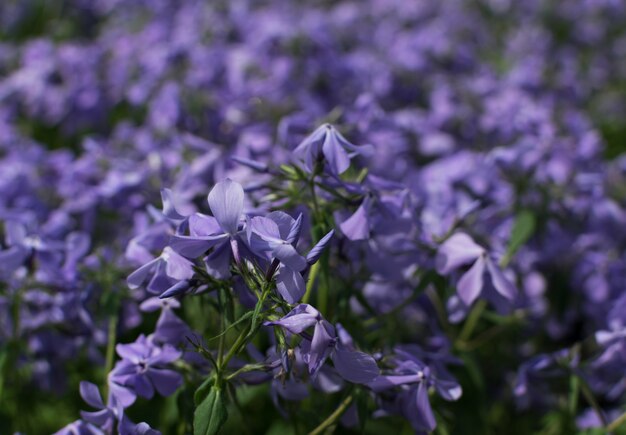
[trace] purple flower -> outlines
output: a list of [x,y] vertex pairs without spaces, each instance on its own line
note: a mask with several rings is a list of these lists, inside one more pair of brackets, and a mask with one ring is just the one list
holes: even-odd
[[33,253],[39,261],[41,270],[40,275],[43,280],[49,275],[44,272],[50,270],[55,272],[54,276],[61,265],[62,252],[64,245],[59,242],[49,241],[37,234],[29,234],[26,225],[16,220],[9,220],[5,222],[5,229],[6,233],[5,240],[8,248],[4,250],[0,250],[0,275],[9,276],[19,268]]
[[462,393],[461,387],[444,368],[438,355],[427,364],[421,357],[428,357],[427,353],[416,347],[406,347],[398,346],[389,361],[393,366],[392,373],[380,375],[367,384],[375,392],[382,393],[392,389],[399,390],[396,402],[385,405],[393,412],[395,410],[403,415],[409,420],[416,431],[433,431],[436,426],[436,420],[430,404],[428,390],[433,387],[441,397],[449,401],[454,401],[459,399]]
[[294,151],[294,155],[305,163],[305,166],[309,172],[313,171],[317,162],[324,158],[331,172],[335,174],[340,174],[346,171],[350,165],[350,159],[356,155],[370,155],[373,150],[370,145],[360,146],[356,146],[347,141],[331,124],[324,124],[318,128],[301,142]]
[[296,251],[295,246],[298,240],[302,222],[302,214],[295,220],[284,212],[273,212],[264,217],[254,217],[248,220],[246,227],[248,244],[251,250],[259,255],[268,256],[270,260],[274,260],[268,272],[268,278],[277,267],[276,281],[277,291],[290,304],[297,303],[306,291],[306,285],[301,273],[307,266],[307,261]]
[[193,267],[193,263],[177,253],[171,247],[165,247],[161,255],[142,266],[128,276],[127,281],[130,288],[133,289],[140,287],[151,275],[147,288],[151,292],[160,294],[177,283],[177,281],[190,279],[194,274]]
[[55,435],[111,434],[116,432],[122,435],[160,435],[160,432],[153,429],[146,423],[135,424],[125,415],[124,408],[116,399],[112,394],[109,398],[109,402],[105,406],[97,386],[89,382],[83,381],[80,384],[80,395],[86,403],[96,409],[96,411],[81,411],[82,420],[72,423],[59,431]]
[[181,357],[181,352],[168,344],[161,346],[156,345],[151,339],[142,335],[133,343],[124,345],[118,344],[115,351],[123,358],[116,365],[109,375],[109,384],[111,392],[124,407],[130,406],[135,400],[137,395],[147,398],[152,398],[155,391],[164,396],[168,396],[175,392],[177,388],[181,386],[183,381],[181,375],[167,368],[168,365]]
[[[347,333],[337,335],[334,327],[322,317],[318,310],[307,304],[300,304],[280,320],[264,323],[268,325],[275,325],[280,326],[292,333],[301,335],[304,339],[301,344],[304,360],[308,367],[309,372],[314,378],[317,374],[329,356],[333,362],[335,368],[341,377],[350,382],[357,383],[366,383],[372,380],[378,375],[379,371],[375,361],[371,356],[354,349]],[[310,336],[303,331],[314,326],[313,337]]]
[[296,272],[303,270],[307,265],[306,261],[295,249],[302,220],[301,214],[296,221],[290,216],[282,212],[273,212],[264,217],[254,217],[249,220],[246,227],[249,246],[253,252],[261,254],[268,253],[271,257],[279,260],[283,264]]
[[154,342],[158,344],[166,344],[177,345],[185,341],[186,337],[191,335],[191,330],[187,324],[174,313],[174,309],[180,307],[180,302],[174,298],[163,299],[162,295],[158,298],[150,298],[146,300],[140,305],[140,309],[145,312],[152,312],[160,309],[161,311],[159,318],[155,327],[155,330],[151,337]]
[[514,300],[517,291],[514,286],[504,275],[501,270],[488,255],[486,250],[475,243],[470,236],[463,233],[455,233],[440,246],[437,253],[436,266],[438,273],[446,275],[467,264],[472,263],[468,271],[463,274],[457,285],[458,295],[465,305],[470,306],[479,296],[483,290],[485,272],[489,275],[491,282],[497,293],[509,300]]
[[174,225],[179,226],[184,222],[187,217],[180,213],[178,209],[177,199],[171,189],[166,188],[161,190],[162,207],[162,211],[160,212],[154,209],[150,210],[153,215],[160,215],[164,219]]
[[208,202],[214,217],[197,214],[189,218],[189,236],[179,235],[173,236],[169,245],[176,251],[189,258],[196,258],[212,248],[214,249],[205,259],[205,264],[209,273],[219,279],[227,278],[230,274],[230,259],[234,256],[235,262],[240,263],[239,245],[237,239],[239,232],[239,224],[243,211],[244,192],[242,186],[230,179],[226,180],[216,184],[209,194]]
[[[329,184],[337,188],[343,188],[352,193],[358,194],[363,196],[361,203],[353,214],[341,220],[339,226],[343,234],[350,240],[355,241],[368,239],[373,229],[384,234],[406,230],[406,223],[402,221],[407,218],[406,214],[408,193],[404,185],[370,174],[363,183],[348,183],[336,178]],[[342,213],[338,213],[336,217],[342,217]]]
[[559,378],[563,378],[571,375],[571,371],[577,372],[580,376],[579,363],[579,356],[571,354],[570,349],[562,349],[548,354],[539,354],[524,362],[519,366],[513,388],[513,392],[522,406],[526,407],[533,402],[541,404],[551,403],[552,397],[549,393],[550,391],[550,379]]

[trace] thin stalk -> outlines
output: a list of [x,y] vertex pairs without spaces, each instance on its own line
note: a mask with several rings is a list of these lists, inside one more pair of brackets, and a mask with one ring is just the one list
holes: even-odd
[[626,422],[626,412],[622,414],[610,423],[607,427],[607,431],[610,432],[617,430],[622,424]]
[[304,297],[303,295],[302,303],[307,304],[311,297],[312,289],[315,283],[320,267],[320,262],[318,261],[311,267],[308,279],[306,286],[306,291]]
[[319,205],[317,199],[317,197],[315,191],[315,185],[314,178],[312,178],[309,182],[309,187],[313,205],[314,215],[316,219],[316,222],[319,218],[320,214]]
[[218,294],[218,303],[220,307],[220,324],[221,332],[218,345],[218,356],[217,360],[220,367],[223,366],[221,362],[223,357],[226,335],[224,332],[226,327],[225,322],[225,317],[223,307],[223,303],[221,295],[221,289],[218,289],[217,296]]
[[608,422],[605,415],[586,382],[582,377],[576,374],[580,381],[580,389],[583,395],[588,403],[592,407],[602,423],[602,425],[606,427],[608,424]]
[[113,367],[114,358],[115,354],[115,348],[117,337],[116,335],[117,331],[117,326],[118,318],[117,314],[114,314],[109,317],[108,328],[108,339],[107,344],[105,364],[104,373],[104,380],[105,398],[108,397],[108,375],[111,371]]
[[467,320],[464,325],[458,337],[458,341],[466,341],[472,334],[474,330],[477,325],[480,318],[488,303],[484,300],[480,300],[475,306],[473,310],[470,313]]
[[351,403],[353,398],[352,394],[343,400],[334,412],[319,425],[308,434],[311,435],[318,435],[331,426],[336,423],[336,422],[346,410]]
[[330,283],[329,282],[329,262],[328,253],[324,253],[319,261],[321,264],[322,274],[318,288],[318,295],[317,306],[318,310],[326,316],[329,316],[330,313],[327,312],[328,304]]
[[251,332],[254,325],[250,325],[250,329],[244,329],[238,337],[235,342],[232,346],[229,351],[219,364],[219,371],[221,372],[228,363],[232,357],[238,353],[241,347],[245,344],[247,340],[248,332]]
[[250,364],[245,366],[244,366],[232,373],[225,377],[225,380],[229,381],[234,378],[243,373],[246,373],[252,371],[262,370],[267,368],[267,364]]

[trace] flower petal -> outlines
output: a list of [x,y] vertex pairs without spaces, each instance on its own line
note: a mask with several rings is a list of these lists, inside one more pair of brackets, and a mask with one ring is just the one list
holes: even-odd
[[275,246],[272,252],[275,257],[280,260],[283,264],[296,271],[300,271],[304,269],[307,265],[306,261],[296,250],[291,244],[282,244]]
[[127,283],[130,288],[133,289],[137,288],[143,284],[143,283],[156,267],[158,263],[163,261],[159,256],[139,268],[132,273],[127,277]]
[[228,238],[228,234],[221,234],[213,236],[196,237],[190,236],[183,236],[175,235],[170,238],[170,247],[175,251],[188,258],[196,258],[202,255],[209,249],[221,241]]
[[315,264],[319,259],[323,253],[323,252],[329,244],[331,240],[334,235],[334,230],[332,230],[328,233],[321,239],[317,243],[309,252],[306,257],[306,260],[309,265]]
[[331,129],[327,134],[322,147],[322,150],[332,172],[336,174],[340,174],[346,171],[350,165],[350,159],[345,149],[341,145],[337,137],[338,133],[332,126]]
[[219,246],[208,256],[204,259],[205,269],[210,275],[217,279],[226,279],[231,276],[230,267],[232,255],[231,243],[224,243]]
[[249,224],[249,230],[261,237],[265,241],[277,243],[282,243],[283,239],[281,237],[279,226],[274,220],[267,217],[263,217],[257,216],[250,219]]
[[276,277],[276,288],[280,295],[290,304],[295,304],[303,297],[306,290],[306,284],[300,273],[288,267],[281,267]]
[[[332,349],[331,346],[333,339],[324,323],[328,323],[322,320],[322,321],[316,323],[315,326],[313,338],[310,347],[308,367],[309,369],[309,373],[314,377],[329,355]],[[328,324],[331,328],[333,327]]]
[[151,368],[147,373],[152,383],[160,395],[164,396],[168,396],[174,393],[182,384],[183,380],[181,375],[171,370]]
[[485,261],[483,257],[479,257],[474,264],[460,279],[457,286],[457,292],[461,300],[469,307],[474,302],[481,292],[483,287],[483,277],[485,270]]
[[445,275],[458,268],[473,261],[486,251],[483,248],[476,244],[471,237],[463,233],[455,233],[440,246],[436,258],[436,268],[439,274]]
[[435,382],[435,388],[438,394],[443,398],[448,401],[456,401],[461,397],[462,393],[462,388],[460,384],[455,381],[451,380],[444,380],[440,379]]
[[192,267],[193,263],[177,253],[169,247],[163,249],[162,257],[166,263],[166,274],[170,277],[179,280],[189,280],[194,274]]
[[282,240],[287,240],[292,227],[295,222],[294,218],[287,214],[281,211],[276,211],[269,213],[266,217],[276,223],[277,227],[279,231],[277,239],[278,238]]
[[367,239],[369,236],[369,230],[368,209],[369,202],[366,198],[353,215],[339,225],[342,232],[348,239],[354,241]]
[[196,213],[189,217],[189,232],[191,236],[214,236],[223,233],[223,231],[220,226],[215,217],[202,214]]
[[311,306],[306,304],[300,304],[284,317],[276,321],[270,322],[266,322],[265,325],[277,325],[281,326],[293,334],[299,334],[317,322],[319,316],[319,312]]
[[513,300],[515,297],[517,292],[515,287],[504,275],[499,267],[495,265],[493,261],[488,258],[487,261],[487,268],[491,277],[491,281],[496,291],[509,300]]
[[172,221],[182,221],[185,217],[179,213],[176,208],[174,195],[171,189],[165,188],[161,190],[161,196],[163,207],[163,215]]
[[96,385],[92,383],[85,381],[80,381],[79,388],[80,394],[84,401],[88,404],[94,408],[99,409],[105,408],[101,395]]
[[343,345],[338,345],[331,358],[338,373],[347,381],[360,384],[364,384],[373,381],[380,373],[379,369],[373,357],[360,351],[348,350]]
[[217,183],[208,195],[208,200],[211,211],[223,230],[231,236],[237,233],[239,221],[243,211],[244,192],[241,185],[229,179],[224,180],[224,181]]
[[428,394],[428,388],[425,382],[421,382],[418,386],[416,394],[417,415],[419,423],[429,432],[434,430],[436,426],[436,422],[435,417],[430,404]]

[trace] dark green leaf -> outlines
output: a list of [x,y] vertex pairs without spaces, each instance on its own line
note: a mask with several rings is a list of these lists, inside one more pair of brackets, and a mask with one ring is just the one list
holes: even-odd
[[209,393],[196,409],[194,413],[194,435],[210,435],[217,434],[227,419],[228,415],[225,401],[220,388],[212,386]]
[[214,383],[214,377],[207,377],[203,382],[196,390],[194,394],[194,402],[197,407],[207,396]]

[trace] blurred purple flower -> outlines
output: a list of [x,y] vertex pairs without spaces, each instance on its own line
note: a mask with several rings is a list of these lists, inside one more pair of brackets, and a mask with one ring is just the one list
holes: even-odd
[[460,298],[466,306],[470,306],[480,295],[484,287],[484,276],[486,272],[491,280],[491,284],[500,295],[509,300],[513,300],[516,294],[516,290],[513,284],[507,279],[499,268],[488,255],[486,250],[478,245],[467,235],[463,233],[455,233],[440,246],[437,253],[436,264],[438,273],[445,275],[469,263],[473,263],[470,269],[462,275],[457,285],[457,291]]

